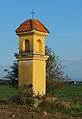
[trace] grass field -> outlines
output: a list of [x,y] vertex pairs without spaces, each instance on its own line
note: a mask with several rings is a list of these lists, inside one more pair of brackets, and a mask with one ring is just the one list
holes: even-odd
[[72,99],[76,100],[74,99],[78,100],[82,100],[82,84],[71,84],[67,85],[58,92],[55,93],[54,91],[54,95],[56,95],[56,96],[61,98],[64,99],[70,99],[74,100]]
[[7,100],[9,97],[14,96],[18,94],[18,91],[14,88],[7,85],[0,85],[0,101]]
[[[74,99],[72,98],[77,99],[82,99],[82,84],[70,84],[65,86],[60,90],[59,91],[57,90],[58,91],[53,90],[52,93],[53,96],[56,96],[60,98],[65,99],[65,98],[68,99]],[[13,87],[11,87],[7,85],[0,85],[0,100],[8,97],[17,95],[18,93],[18,91]]]

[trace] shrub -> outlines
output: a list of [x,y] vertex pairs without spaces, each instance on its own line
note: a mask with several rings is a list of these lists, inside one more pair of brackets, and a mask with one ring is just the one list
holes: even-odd
[[34,101],[33,94],[32,85],[24,85],[19,87],[19,92],[18,96],[12,97],[12,101],[13,101],[18,104],[30,106],[33,106]]
[[51,94],[53,96],[54,95],[56,91],[61,90],[66,84],[66,82],[62,81],[56,81],[49,79],[51,80],[47,80],[47,86],[46,91],[47,89],[47,94]]

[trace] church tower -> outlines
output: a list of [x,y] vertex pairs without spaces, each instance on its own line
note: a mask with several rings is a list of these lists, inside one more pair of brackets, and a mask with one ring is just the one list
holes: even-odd
[[20,53],[16,54],[16,58],[17,58],[19,65],[18,63],[18,67],[19,73],[18,74],[19,86],[32,84],[34,94],[38,94],[43,95],[46,93],[46,61],[48,57],[48,56],[45,55],[45,38],[48,34],[49,32],[48,30],[40,21],[33,18],[28,20],[27,20],[24,22],[16,29],[16,33],[19,37],[19,52]]

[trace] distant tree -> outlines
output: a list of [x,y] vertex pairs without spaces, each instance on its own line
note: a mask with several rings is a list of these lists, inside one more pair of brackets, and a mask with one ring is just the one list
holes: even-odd
[[49,57],[46,64],[46,71],[47,85],[47,93],[51,94],[51,93],[55,92],[52,90],[56,90],[54,91],[59,90],[65,85],[66,83],[67,85],[67,83],[69,79],[70,78],[66,75],[64,75],[64,65],[62,65],[62,61],[60,60],[58,56],[56,56],[54,52],[53,53],[52,49],[47,46],[46,47],[46,55],[50,56]]
[[5,76],[5,78],[10,79],[10,84],[12,85],[16,85],[18,81],[18,62],[16,61],[14,61],[12,66],[11,66],[9,70],[7,69],[3,70],[7,72],[7,76]]
[[62,65],[62,61],[60,60],[58,56],[56,56],[54,52],[53,53],[52,49],[47,46],[46,47],[46,55],[50,56],[49,57],[47,61],[46,68],[46,74],[47,80],[51,79],[59,81],[57,80],[63,80],[67,77],[64,77],[64,73],[63,68],[64,70],[64,65]]

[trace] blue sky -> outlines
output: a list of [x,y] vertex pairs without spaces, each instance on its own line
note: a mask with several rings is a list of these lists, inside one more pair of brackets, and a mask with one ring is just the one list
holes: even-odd
[[9,0],[5,1],[6,0],[0,0],[0,68],[0,78],[4,75],[3,70],[8,67],[12,65],[13,60],[15,60],[14,55],[15,52],[18,52],[18,38],[15,33],[15,29],[24,21],[27,19],[31,18],[31,12],[33,8],[35,12],[35,18],[38,19],[49,29],[50,33],[48,37],[46,39],[46,45],[47,45],[52,48],[52,49],[56,54],[56,55],[60,57],[60,59],[64,60],[63,63],[64,64],[66,65],[65,70],[65,74],[66,74],[71,78],[77,80],[82,80],[82,52],[81,54],[82,48],[82,0],[38,0],[12,0],[14,1]]

